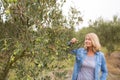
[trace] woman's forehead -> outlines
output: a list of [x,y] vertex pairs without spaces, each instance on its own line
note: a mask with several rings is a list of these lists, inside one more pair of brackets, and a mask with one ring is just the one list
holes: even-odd
[[90,38],[90,35],[86,35],[85,38]]

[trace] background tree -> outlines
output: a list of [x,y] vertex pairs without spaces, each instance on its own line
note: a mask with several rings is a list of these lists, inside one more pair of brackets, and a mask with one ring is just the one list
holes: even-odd
[[120,37],[117,35],[120,34],[119,32],[120,28],[119,24],[120,26],[119,18],[116,17],[118,16],[114,16],[113,19],[113,21],[109,21],[99,20],[97,24],[95,26],[97,27],[95,29],[97,30],[98,34],[99,35],[102,42],[100,42],[104,45],[102,46],[106,46],[107,49],[110,56],[110,53],[118,49],[120,47],[118,47],[120,44],[119,45]]
[[91,22],[91,24],[89,25],[90,26],[82,29],[78,32],[78,37],[81,38],[79,39],[84,41],[84,37],[82,36],[86,36],[84,35],[90,32],[94,32],[99,36],[101,44],[102,44],[102,46],[106,48],[108,52],[109,56],[113,51],[119,50],[119,47],[120,43],[119,45],[120,38],[119,34],[120,35],[119,29],[120,31],[120,20],[117,16],[113,16],[113,20],[107,21],[103,20],[102,18],[98,18],[95,22]]

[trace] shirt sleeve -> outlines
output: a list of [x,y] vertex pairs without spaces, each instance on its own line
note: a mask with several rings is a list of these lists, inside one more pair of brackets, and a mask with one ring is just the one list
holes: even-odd
[[108,70],[107,71],[107,66],[106,62],[105,57],[106,56],[102,55],[102,62],[101,66],[102,76],[101,74],[100,80],[107,80]]
[[71,44],[71,42],[67,42],[68,47],[67,52],[70,52],[68,53],[76,55],[77,51],[78,50],[76,45],[79,45],[77,44]]

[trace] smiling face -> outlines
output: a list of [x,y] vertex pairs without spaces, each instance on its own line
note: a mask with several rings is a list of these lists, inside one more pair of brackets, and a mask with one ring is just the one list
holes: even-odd
[[91,49],[95,52],[100,50],[101,47],[98,36],[94,33],[88,33],[87,35],[86,33],[84,44],[84,48],[87,49]]
[[88,36],[85,37],[85,42],[84,42],[86,47],[89,48],[93,46],[91,38]]

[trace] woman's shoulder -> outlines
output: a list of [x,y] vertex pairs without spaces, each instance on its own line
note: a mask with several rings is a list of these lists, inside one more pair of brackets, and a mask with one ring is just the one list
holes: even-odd
[[78,50],[85,51],[85,48],[80,47],[79,49],[78,47]]
[[98,51],[97,54],[101,56],[104,56],[104,53],[102,51]]
[[78,48],[78,51],[81,52],[85,52],[88,51],[84,48]]
[[76,56],[80,56],[78,57],[82,56],[88,52],[84,49],[86,48],[78,48],[76,52]]

